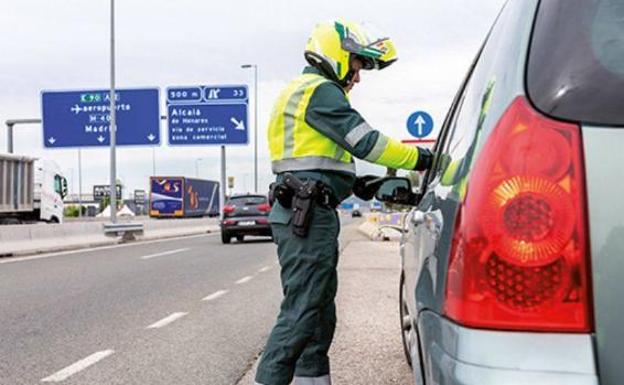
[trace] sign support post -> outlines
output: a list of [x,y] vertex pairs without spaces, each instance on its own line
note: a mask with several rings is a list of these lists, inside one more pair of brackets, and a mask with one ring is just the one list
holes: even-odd
[[79,206],[79,218],[83,217],[82,216],[82,175],[81,154],[81,150],[79,147],[78,152],[78,174],[79,194],[78,198]]
[[7,134],[8,132],[7,145],[8,153],[11,154],[13,153],[13,128],[14,124],[12,123],[8,123],[7,121],[7,130],[8,128]]
[[220,206],[220,219],[223,220],[224,218],[224,211],[226,191],[226,149],[224,145],[221,145],[221,177]]
[[111,177],[110,184],[111,197],[110,201],[111,215],[111,223],[104,226],[104,231],[105,235],[113,235],[117,236],[122,235],[124,240],[129,240],[134,239],[134,235],[139,234],[143,234],[143,225],[139,223],[133,224],[117,224],[116,213],[117,215],[116,178],[116,129],[115,76],[115,45],[114,0],[111,0],[111,55],[110,70],[111,74],[110,101],[110,120],[109,124],[111,169],[110,176]]
[[6,120],[5,123],[7,127],[7,153],[12,154],[14,150],[14,138],[13,140],[14,132],[14,125],[19,124],[38,124],[42,122],[41,119],[13,119],[9,120]]
[[[116,191],[116,122],[115,99],[115,45],[114,0],[111,0],[110,31],[111,31],[110,48],[111,57],[110,58],[110,74],[111,78],[110,97],[110,123],[109,127],[110,143],[110,192]],[[115,193],[110,193],[110,218],[112,225],[117,222],[116,216],[117,212],[117,201]]]
[[152,147],[152,176],[156,176],[156,168],[155,153],[155,149],[156,148]]

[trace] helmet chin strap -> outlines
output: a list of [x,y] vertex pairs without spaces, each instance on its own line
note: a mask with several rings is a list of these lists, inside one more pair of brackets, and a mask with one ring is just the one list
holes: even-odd
[[344,88],[346,88],[351,82],[355,74],[355,70],[354,72],[351,68],[343,80],[339,81],[339,84]]
[[351,63],[352,65],[352,61],[356,56],[352,53],[349,58],[349,70],[343,80],[339,81],[339,84],[343,87],[347,87],[351,82],[355,74],[355,72],[352,68]]

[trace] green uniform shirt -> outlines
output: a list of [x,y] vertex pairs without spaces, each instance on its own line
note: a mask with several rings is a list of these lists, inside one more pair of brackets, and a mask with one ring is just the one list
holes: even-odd
[[[317,87],[311,98],[306,111],[306,122],[314,128],[339,144],[357,158],[364,159],[372,150],[377,140],[379,133],[375,130],[367,134],[353,147],[344,139],[351,130],[365,122],[363,118],[356,110],[352,108],[341,86],[334,82],[326,82]],[[350,196],[355,179],[355,175],[345,172],[320,170],[318,171],[298,171],[293,173],[299,178],[307,178],[319,180],[331,188],[340,202]],[[302,73],[323,74],[314,67],[306,67]]]

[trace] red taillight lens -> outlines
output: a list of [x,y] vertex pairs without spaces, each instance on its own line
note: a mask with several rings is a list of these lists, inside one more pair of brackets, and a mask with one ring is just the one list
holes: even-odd
[[471,327],[518,330],[591,332],[591,315],[588,267],[584,172],[581,151],[580,126],[552,120],[533,110],[524,97],[518,97],[507,110],[485,144],[473,168],[464,203],[459,212],[449,263],[449,274],[447,278],[445,312],[452,319]]
[[261,204],[257,206],[257,207],[260,212],[266,213],[270,212],[271,208],[272,207],[268,204]]
[[231,205],[225,205],[223,209],[224,214],[229,214],[234,212],[235,206]]
[[268,219],[264,218],[259,218],[256,220],[257,224],[269,224]]
[[236,224],[237,223],[233,220],[224,220],[222,224],[227,226]]

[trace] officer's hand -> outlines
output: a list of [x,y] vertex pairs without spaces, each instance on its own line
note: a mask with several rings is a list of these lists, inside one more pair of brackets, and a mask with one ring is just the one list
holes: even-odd
[[363,200],[367,201],[372,199],[383,182],[384,178],[379,176],[371,175],[368,175],[357,178],[353,188],[353,194],[357,197]]
[[433,162],[433,158],[434,156],[432,152],[426,148],[418,147],[418,159],[414,170],[419,171],[423,171],[428,170],[431,166]]

